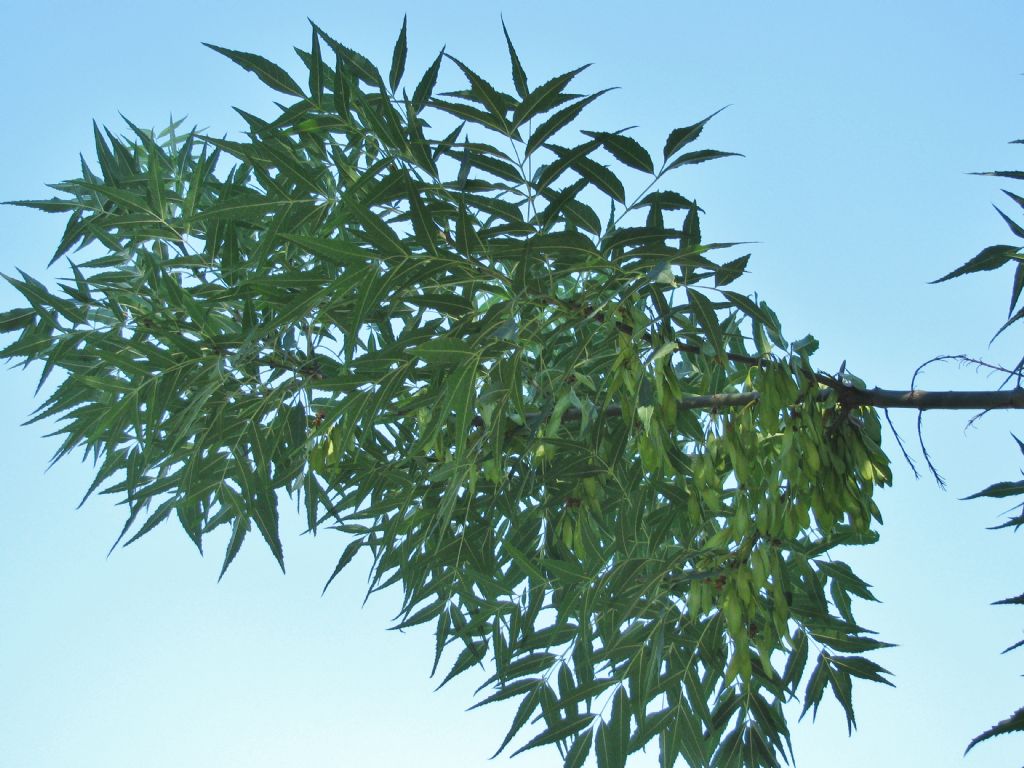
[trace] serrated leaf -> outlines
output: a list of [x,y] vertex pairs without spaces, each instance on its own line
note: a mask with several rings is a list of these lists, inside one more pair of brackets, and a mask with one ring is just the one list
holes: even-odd
[[421,111],[431,98],[433,90],[436,85],[438,75],[441,64],[445,55],[445,50],[443,47],[439,54],[428,68],[414,90],[412,99],[412,103],[416,112]]
[[1024,228],[1023,228],[1011,219],[1000,209],[996,206],[993,206],[997,212],[1007,225],[1013,234],[1024,239]]
[[27,200],[7,201],[3,204],[23,207],[27,207],[50,213],[62,213],[75,211],[79,208],[81,204],[74,200],[63,199],[54,197],[46,200]]
[[698,210],[696,204],[691,200],[678,193],[670,191],[659,191],[647,194],[642,200],[637,203],[637,207],[645,207],[656,206],[664,211],[681,210]]
[[1000,498],[1024,494],[1024,481],[1003,481],[995,483],[980,491],[963,498],[962,500],[968,500],[981,497]]
[[612,89],[605,89],[581,99],[573,104],[555,113],[533,131],[527,142],[524,157],[528,157],[556,133],[575,119],[586,106]]
[[713,306],[710,301],[702,293],[687,287],[687,298],[693,310],[694,318],[713,346],[718,356],[724,358],[725,354],[725,342],[723,333]]
[[565,171],[569,170],[577,159],[585,156],[597,149],[601,145],[596,140],[574,147],[568,148],[549,143],[544,145],[557,155],[557,159],[542,168],[536,176],[535,184],[538,191],[542,192],[554,183]]
[[627,746],[629,741],[630,727],[630,715],[627,695],[624,687],[620,686],[613,695],[611,712],[608,721],[602,723],[598,726],[595,738],[597,759],[599,768],[624,768],[628,753]]
[[467,122],[477,124],[499,133],[506,134],[508,128],[504,121],[497,118],[489,112],[465,104],[440,100],[435,98],[429,102],[431,106],[453,115]]
[[961,266],[942,277],[930,283],[934,284],[942,282],[967,274],[997,269],[1016,256],[1019,250],[1017,247],[1008,245],[997,245],[985,248],[977,255]]
[[590,66],[586,65],[551,79],[534,90],[524,97],[522,102],[514,111],[512,121],[512,129],[517,129],[533,117],[550,110],[564,102],[563,93],[564,89],[574,77]]
[[473,347],[461,339],[439,338],[425,342],[415,349],[421,358],[427,361],[429,365],[453,368],[462,364],[468,358],[474,355]]
[[469,708],[471,710],[493,703],[526,694],[537,687],[545,684],[544,680],[540,678],[524,678],[502,686],[497,692],[478,702]]
[[1021,647],[1024,647],[1024,639],[1023,639],[1009,646],[1000,653],[1005,654],[1015,650]]
[[1001,735],[1018,732],[1024,732],[1024,706],[1009,717],[993,726],[972,739],[964,753],[965,755],[978,744],[990,738]]
[[315,103],[319,104],[322,101],[324,86],[322,78],[323,68],[323,62],[319,36],[314,28],[312,34],[311,51],[309,65],[309,85],[311,97]]
[[327,589],[333,581],[352,560],[364,544],[363,540],[357,539],[351,542],[347,545],[333,571],[323,587],[322,594],[326,593]]
[[563,768],[582,768],[590,752],[593,739],[593,734],[589,730],[580,734],[576,737],[567,753],[563,764]]
[[482,661],[486,654],[486,643],[469,641],[456,660],[448,674],[437,687],[438,690],[443,687],[449,682],[463,672]]
[[487,112],[493,119],[498,131],[509,136],[515,132],[515,128],[508,125],[503,96],[489,83],[457,59],[449,55],[447,56],[460,68],[470,83],[472,91],[476,97],[484,106]]
[[475,385],[478,370],[479,354],[474,354],[465,359],[452,373],[446,383],[446,389],[448,396],[448,408],[454,411],[456,416],[454,446],[456,459],[461,460],[469,434],[470,427],[474,416],[473,404],[476,396]]
[[645,148],[633,138],[617,133],[581,131],[586,135],[600,141],[603,147],[618,160],[629,167],[648,173],[654,173],[653,160]]
[[1024,593],[1017,596],[996,601],[991,604],[996,605],[1024,605]]
[[853,676],[887,685],[893,686],[892,682],[883,676],[891,673],[876,663],[866,658],[857,656],[833,656],[832,660],[834,664],[843,669]]
[[513,80],[514,86],[520,98],[524,99],[528,96],[529,92],[527,77],[511,40],[504,21],[502,20],[502,28],[506,41],[511,63]]
[[500,754],[529,719],[540,704],[543,692],[546,687],[542,684],[538,684],[524,696],[513,718],[511,726],[501,744],[494,754],[491,759]]
[[586,157],[578,157],[571,166],[584,178],[600,190],[616,201],[625,204],[625,191],[622,183],[610,169]]
[[408,254],[403,243],[396,233],[382,218],[372,211],[362,206],[353,206],[353,215],[363,227],[366,239],[380,250],[379,257],[385,259],[396,256],[407,256]]
[[716,287],[724,286],[733,282],[741,276],[745,271],[750,257],[750,253],[737,259],[728,262],[716,269],[714,281]]
[[591,724],[595,716],[588,713],[568,717],[558,723],[551,725],[544,731],[533,738],[525,745],[512,753],[512,757],[534,748],[564,740],[575,736],[581,730]]
[[263,82],[272,88],[283,93],[302,98],[304,94],[299,86],[283,68],[263,57],[255,54],[228,49],[209,43],[204,43],[205,46],[227,57],[244,69],[254,73]]
[[227,569],[239,551],[250,526],[248,517],[239,513],[233,520],[231,533],[226,550],[221,570],[219,575],[218,580],[223,579]]
[[430,309],[455,318],[463,317],[473,311],[474,307],[472,302],[464,296],[452,293],[448,294],[431,293],[404,298],[404,301],[413,305]]
[[722,111],[723,107],[702,120],[690,126],[675,129],[671,131],[667,139],[663,152],[664,159],[667,163],[668,159],[685,146],[698,138],[704,127],[710,120]]
[[379,252],[367,249],[355,243],[347,242],[338,238],[321,238],[302,235],[284,234],[283,238],[300,246],[308,252],[325,258],[343,266],[363,267],[372,262],[382,260]]
[[828,664],[826,654],[820,654],[818,660],[805,688],[803,707],[800,716],[801,720],[813,706],[813,716],[815,716],[823,695],[825,687],[828,681]]
[[389,73],[389,82],[392,92],[396,90],[401,79],[404,73],[408,51],[407,40],[407,16],[403,16],[403,23],[398,37],[393,50],[390,72]]
[[671,162],[663,171],[666,172],[675,169],[684,165],[693,165],[716,159],[734,156],[742,157],[743,155],[733,152],[723,152],[715,150],[701,150],[694,152],[683,154]]
[[1024,261],[1020,261],[1015,269],[1011,292],[1011,297],[1008,312],[1008,317],[1013,315],[1016,306],[1024,289]]
[[769,327],[774,329],[776,324],[774,317],[766,312],[751,299],[745,295],[727,290],[722,293],[731,303],[751,318]]
[[1007,178],[1017,180],[1024,180],[1024,171],[994,171],[990,172],[978,172],[971,175],[988,176]]

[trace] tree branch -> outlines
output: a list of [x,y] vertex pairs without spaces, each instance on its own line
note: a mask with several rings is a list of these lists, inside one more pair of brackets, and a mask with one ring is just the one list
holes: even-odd
[[944,391],[932,392],[921,390],[889,390],[877,388],[862,390],[851,387],[844,387],[839,393],[839,399],[843,404],[853,406],[870,406],[878,408],[899,408],[919,410],[991,410],[1024,409],[1024,388],[1017,388],[1010,390],[978,391]]
[[[867,406],[886,409],[897,408],[919,410],[991,410],[1024,409],[1024,388],[990,391],[948,391],[932,392],[921,390],[889,390],[877,388],[863,390],[845,385],[838,389],[838,399],[841,404],[852,407]],[[753,391],[681,397],[676,403],[678,408],[693,410],[715,410],[745,406],[759,400],[759,392]],[[578,421],[581,417],[580,409],[570,408],[563,414],[562,421]],[[621,416],[622,412],[620,405],[612,405],[605,410],[604,415],[613,418]]]

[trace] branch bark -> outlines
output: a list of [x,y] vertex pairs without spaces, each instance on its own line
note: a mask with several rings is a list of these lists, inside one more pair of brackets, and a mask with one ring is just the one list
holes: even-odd
[[[894,408],[918,410],[993,410],[1024,409],[1024,389],[985,391],[944,391],[869,389],[863,390],[847,386],[838,387],[839,402],[852,407],[865,406],[887,409]],[[712,409],[744,406],[759,399],[759,392],[743,392],[687,397],[681,398],[677,403],[678,407],[692,409]]]
[[[973,410],[984,411],[993,410],[1024,409],[1024,389],[985,391],[955,391],[891,390],[876,388],[863,390],[842,385],[838,390],[838,399],[842,404],[853,407],[866,406],[885,409],[894,408],[918,410]],[[744,406],[759,400],[759,392],[747,392],[692,396],[680,398],[676,407],[693,410],[717,410]],[[581,415],[578,409],[566,410],[563,421],[578,421]],[[605,415],[613,418],[621,415],[621,407],[613,405],[605,411]]]
[[839,400],[845,404],[853,406],[870,406],[878,408],[898,408],[920,410],[991,410],[1024,409],[1024,389],[1018,388],[1007,390],[985,391],[957,391],[891,390],[876,388],[861,390],[850,387],[844,387],[839,393]]

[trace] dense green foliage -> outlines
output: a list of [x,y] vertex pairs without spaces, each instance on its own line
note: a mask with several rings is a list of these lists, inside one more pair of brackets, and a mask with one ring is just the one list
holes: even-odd
[[[72,273],[55,292],[27,274],[11,281],[29,305],[0,314],[0,331],[17,334],[1,356],[63,373],[35,418],[59,420],[59,458],[80,447],[99,467],[91,492],[111,493],[128,505],[122,540],[132,542],[173,516],[200,549],[208,532],[229,528],[224,570],[254,527],[284,567],[277,515],[284,493],[297,499],[310,531],[329,526],[343,535],[336,575],[364,548],[372,555],[371,591],[397,584],[405,596],[399,627],[432,622],[444,681],[482,663],[490,673],[482,703],[518,697],[520,704],[501,747],[557,745],[567,766],[580,766],[592,751],[600,768],[624,765],[630,753],[653,743],[667,766],[778,766],[791,751],[783,703],[801,697],[805,714],[830,690],[854,726],[853,678],[886,683],[885,670],[864,654],[886,646],[855,622],[852,598],[873,599],[868,586],[833,554],[837,546],[875,542],[873,488],[891,481],[876,411],[843,403],[840,394],[860,383],[846,373],[828,376],[812,368],[813,338],[789,345],[768,305],[728,288],[748,262],[726,244],[702,242],[698,203],[668,185],[686,167],[730,154],[697,147],[708,118],[669,133],[659,160],[623,131],[570,131],[594,98],[569,92],[577,70],[532,85],[509,40],[512,90],[503,92],[442,51],[424,75],[406,83],[404,25],[387,74],[314,26],[303,87],[278,65],[252,54],[216,48],[287,98],[273,117],[241,113],[249,130],[235,141],[171,128],[158,135],[131,125],[127,137],[96,129],[96,168],[83,164],[81,178],[56,185],[60,198],[19,203],[70,216],[53,261],[68,257]],[[435,93],[442,66],[463,82],[456,91]]]

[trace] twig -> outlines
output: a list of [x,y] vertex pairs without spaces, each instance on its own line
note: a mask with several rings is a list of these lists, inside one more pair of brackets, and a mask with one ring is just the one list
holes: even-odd
[[888,409],[882,409],[887,422],[907,463],[910,467],[914,475],[915,479],[920,479],[920,474],[904,445],[902,440],[891,419]]

